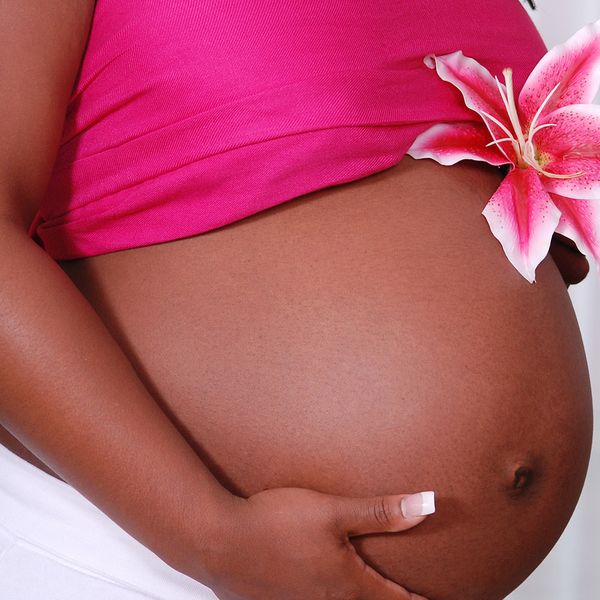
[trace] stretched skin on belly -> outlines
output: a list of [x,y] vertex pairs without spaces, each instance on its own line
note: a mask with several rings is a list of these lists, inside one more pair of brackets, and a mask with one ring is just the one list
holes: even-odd
[[337,494],[360,495],[436,490],[437,513],[410,532],[352,538],[367,561],[389,577],[435,600],[493,600],[503,598],[533,570],[561,534],[579,496],[588,462],[591,437],[591,401],[587,367],[577,323],[562,279],[550,256],[537,269],[537,283],[530,285],[512,268],[480,213],[502,178],[498,169],[469,161],[450,167],[406,157],[395,167],[360,180],[314,192],[209,233],[162,244],[68,262],[61,265],[91,301],[133,361],[142,379],[204,460],[232,492],[246,496],[267,487],[303,486]]

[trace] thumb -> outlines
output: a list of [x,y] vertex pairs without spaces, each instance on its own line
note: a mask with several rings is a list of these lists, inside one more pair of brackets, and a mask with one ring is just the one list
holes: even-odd
[[371,533],[379,533],[401,531],[411,528],[422,522],[426,516],[435,512],[435,499],[433,490],[414,494],[387,495],[364,498],[343,497],[338,500],[336,508],[336,522],[339,528],[350,536]]

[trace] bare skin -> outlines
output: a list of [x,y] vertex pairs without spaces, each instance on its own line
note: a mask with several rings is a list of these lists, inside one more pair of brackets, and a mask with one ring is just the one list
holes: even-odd
[[[268,490],[247,499],[234,495],[223,487],[147,390],[132,364],[97,313],[57,263],[26,234],[46,187],[54,164],[67,104],[85,43],[94,0],[56,0],[49,4],[33,0],[8,0],[0,4],[0,34],[2,38],[0,102],[8,118],[0,120],[0,304],[0,423],[48,466],[128,532],[173,567],[218,590],[223,600],[241,597],[250,600],[328,600],[337,596],[366,600],[417,600],[417,596],[387,579],[364,563],[348,539],[348,534],[406,530],[422,521],[423,517],[405,518],[400,511],[401,494],[352,499],[299,488]],[[31,577],[10,578],[11,588],[27,597],[38,573],[30,572]],[[0,510],[0,525],[10,530],[13,524]],[[252,531],[251,537],[232,534]]]
[[434,488],[438,502],[438,513],[410,532],[366,535],[352,539],[361,556],[386,576],[434,600],[493,600],[503,598],[534,569],[558,538],[573,510],[585,477],[591,442],[591,401],[586,361],[577,324],[560,270],[550,256],[538,267],[536,284],[531,285],[510,266],[480,212],[502,178],[497,168],[467,161],[450,168],[406,156],[398,165],[361,180],[317,191],[214,231],[180,240],[60,264],[100,315],[168,416],[227,490],[244,497],[270,487],[299,486],[334,494],[362,496]]

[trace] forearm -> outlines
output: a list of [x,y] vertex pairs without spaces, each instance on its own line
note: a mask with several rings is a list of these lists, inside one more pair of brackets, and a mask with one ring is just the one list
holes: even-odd
[[[218,513],[232,496],[218,482],[156,403],[137,376],[131,364],[89,303],[58,265],[15,224],[3,221],[0,225],[0,370],[0,422],[57,473],[126,530],[176,568],[186,565],[193,548],[203,548],[202,537],[214,539]],[[198,564],[198,574],[202,574],[202,565]]]

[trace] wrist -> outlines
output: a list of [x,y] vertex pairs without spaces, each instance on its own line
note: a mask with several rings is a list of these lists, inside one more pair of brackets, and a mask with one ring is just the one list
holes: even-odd
[[247,501],[222,487],[209,495],[190,503],[182,512],[181,531],[163,555],[163,560],[179,571],[210,587],[217,582],[220,573],[226,570],[226,565],[230,563],[231,543],[229,534],[239,508]]

